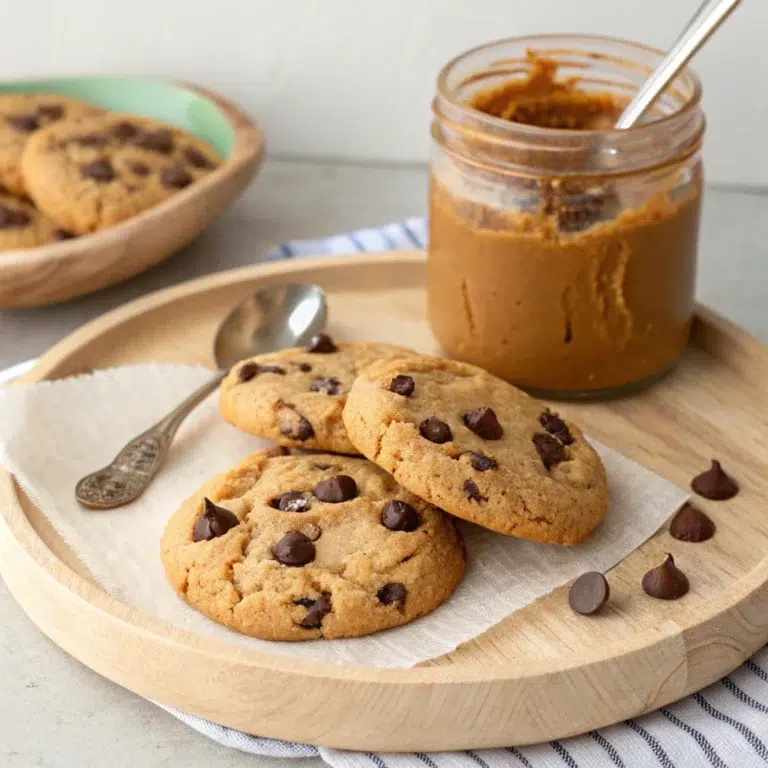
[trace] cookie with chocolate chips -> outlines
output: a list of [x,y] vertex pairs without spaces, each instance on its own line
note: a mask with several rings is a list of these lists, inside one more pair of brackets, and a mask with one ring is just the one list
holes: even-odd
[[235,426],[255,435],[275,439],[279,444],[350,454],[358,453],[347,436],[341,416],[347,394],[359,372],[377,360],[411,354],[406,349],[381,343],[344,343],[335,341],[327,334],[318,334],[305,348],[292,348],[246,360],[235,366],[221,386],[220,404],[223,417]]
[[40,130],[60,121],[73,121],[105,113],[104,109],[79,100],[67,98],[56,94],[36,93],[15,93],[0,95],[0,184],[11,193],[18,196],[24,196],[27,192],[21,169],[22,156],[29,139]]
[[171,584],[189,604],[213,620],[245,634],[271,640],[301,640],[360,636],[410,622],[445,603],[463,577],[466,566],[463,541],[449,516],[401,488],[389,474],[362,458],[326,454],[291,455],[286,449],[256,452],[238,466],[207,483],[171,517],[162,539],[162,558]]
[[0,252],[33,247],[57,242],[71,237],[71,233],[62,231],[49,219],[38,210],[28,200],[18,198],[0,189]]
[[606,514],[608,501],[605,472],[599,457],[577,426],[511,385],[474,366],[439,358],[411,357],[377,362],[361,373],[349,392],[342,418],[351,441],[362,454],[393,475],[404,488],[452,514],[504,534],[542,542],[569,545],[582,541]]
[[29,139],[20,163],[28,193],[38,207],[61,227],[82,234],[114,225],[168,199],[215,169],[221,160],[207,143],[183,130],[146,117],[126,114],[109,114],[74,122],[58,122],[38,132]]

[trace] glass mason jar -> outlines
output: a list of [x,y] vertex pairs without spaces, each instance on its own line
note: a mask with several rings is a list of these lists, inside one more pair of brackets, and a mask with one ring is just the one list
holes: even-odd
[[[428,268],[428,314],[433,333],[448,355],[477,365],[539,396],[557,399],[613,395],[651,383],[676,364],[686,344],[692,318],[703,169],[700,152],[705,127],[699,80],[685,70],[668,89],[642,124],[624,131],[612,130],[613,120],[664,54],[634,43],[595,36],[540,36],[505,40],[484,45],[455,58],[440,73],[433,107]],[[525,122],[502,116],[505,86],[534,97],[511,110]],[[536,94],[556,66],[556,81],[550,83],[553,99],[542,128]],[[584,104],[593,98],[591,118],[582,126]],[[495,115],[476,107],[492,104]]]

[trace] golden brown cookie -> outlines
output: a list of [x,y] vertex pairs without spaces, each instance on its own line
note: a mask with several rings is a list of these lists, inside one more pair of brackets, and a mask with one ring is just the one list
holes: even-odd
[[439,358],[415,357],[377,362],[359,375],[348,396],[343,418],[350,440],[364,455],[389,472],[406,489],[444,510],[501,533],[542,542],[570,545],[583,540],[606,514],[608,499],[605,471],[597,454],[573,422],[567,422],[518,389],[477,367]]
[[49,219],[38,210],[27,200],[18,198],[0,189],[0,252],[34,247],[68,239],[72,234],[60,229]]
[[381,343],[335,343],[327,334],[320,334],[306,348],[293,348],[252,358],[236,365],[221,385],[220,403],[222,415],[228,422],[254,435],[271,438],[283,445],[354,454],[358,452],[347,437],[342,418],[347,393],[359,371],[379,359],[407,355],[410,350]]
[[53,94],[37,93],[15,93],[0,95],[0,184],[10,192],[20,197],[27,193],[21,171],[21,160],[24,149],[29,139],[38,131],[54,123],[62,121],[71,121],[95,115],[105,114],[103,109],[85,102]]
[[269,640],[302,640],[359,636],[400,625],[430,612],[449,598],[465,573],[465,554],[460,534],[446,515],[399,487],[391,477],[366,459],[326,454],[293,456],[285,449],[256,452],[238,466],[211,481],[183,504],[170,520],[162,540],[162,558],[172,585],[188,603],[213,620],[245,634]]
[[22,170],[28,193],[40,209],[60,226],[79,234],[112,226],[165,200],[193,183],[216,167],[220,159],[208,144],[183,130],[149,118],[123,114],[110,114],[73,123],[59,123],[37,133],[28,142],[22,158]]

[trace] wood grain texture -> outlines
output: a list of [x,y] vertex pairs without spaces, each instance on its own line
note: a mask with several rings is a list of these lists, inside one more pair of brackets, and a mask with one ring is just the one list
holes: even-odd
[[[583,424],[587,432],[683,486],[716,455],[741,483],[742,493],[727,503],[696,501],[719,526],[715,539],[696,545],[675,541],[663,530],[608,573],[613,598],[603,614],[585,619],[568,609],[566,588],[559,589],[446,656],[410,670],[345,667],[297,661],[232,647],[171,628],[109,597],[92,580],[7,474],[0,476],[0,569],[12,592],[35,623],[59,645],[99,673],[140,694],[250,733],[350,749],[428,751],[530,743],[568,736],[644,713],[699,689],[735,668],[768,638],[768,520],[764,510],[768,478],[768,398],[765,391],[768,352],[743,331],[701,309],[691,345],[677,370],[655,387],[637,396],[603,403],[557,406]],[[84,327],[48,352],[31,376],[33,380],[66,376],[95,368],[150,360],[210,363],[210,345],[216,322],[232,304],[264,283],[287,278],[319,282],[330,293],[330,332],[341,338],[399,342],[434,352],[434,343],[424,320],[424,260],[418,252],[265,264],[202,279],[135,301]],[[677,603],[649,600],[640,589],[640,578],[669,551],[690,578],[692,591]],[[148,333],[162,314],[165,334]]]
[[259,167],[264,149],[264,140],[260,129],[232,103],[217,94],[190,84],[183,85],[211,100],[224,113],[235,134],[234,148],[231,156],[215,170],[165,201],[115,226],[81,237],[29,249],[0,253],[0,309],[49,305],[98,290],[125,280],[163,261],[196,237],[229,207],[250,181]]

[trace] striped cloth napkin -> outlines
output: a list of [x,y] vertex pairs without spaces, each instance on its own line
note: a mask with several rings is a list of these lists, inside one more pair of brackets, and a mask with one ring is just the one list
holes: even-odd
[[[384,754],[342,751],[252,736],[164,706],[168,712],[203,735],[221,744],[247,753],[278,758],[320,757],[333,768],[356,768],[361,765],[376,768],[574,768],[595,768],[606,766],[621,768],[748,768],[768,764],[768,648],[764,648],[730,675],[700,692],[651,714],[574,738],[526,747],[440,753]],[[265,260],[423,247],[426,240],[425,222],[421,219],[409,219],[402,222],[321,239],[285,243],[266,254]]]

